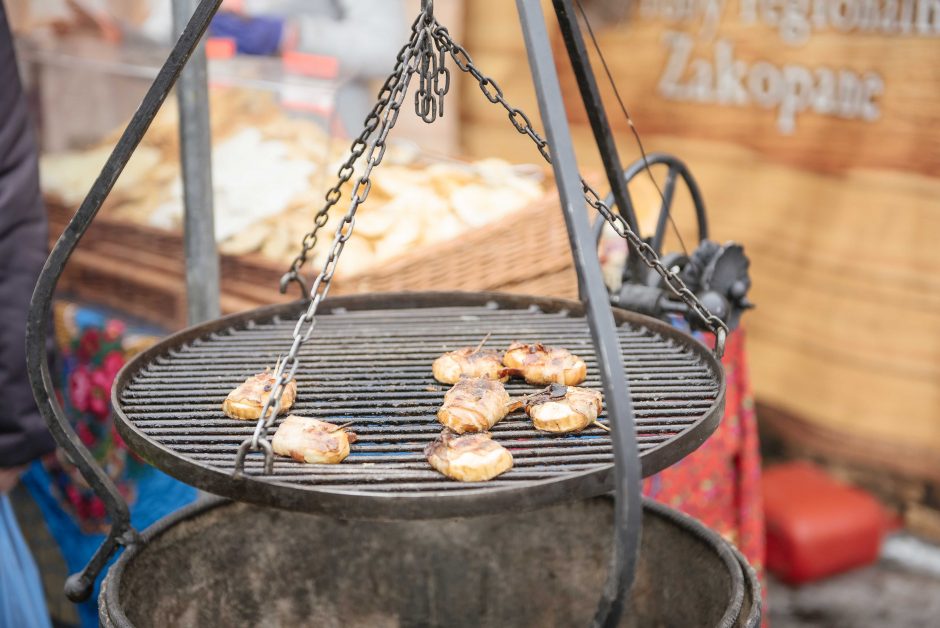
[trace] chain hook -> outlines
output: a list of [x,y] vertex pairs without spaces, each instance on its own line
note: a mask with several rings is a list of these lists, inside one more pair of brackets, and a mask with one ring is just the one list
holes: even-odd
[[421,12],[425,14],[429,22],[433,17],[433,0],[422,0],[421,7]]
[[273,448],[270,442],[265,438],[260,439],[256,446],[251,437],[242,442],[237,452],[234,464],[234,471],[233,475],[237,477],[244,475],[244,465],[246,457],[249,451],[256,451],[263,450],[264,454],[264,473],[269,476],[273,470]]
[[715,335],[716,341],[714,349],[714,353],[719,360],[723,357],[724,353],[727,336],[727,331],[725,325],[719,325],[715,331]]
[[283,275],[280,280],[280,286],[279,290],[281,294],[286,294],[289,286],[291,282],[296,282],[300,288],[302,300],[307,299],[309,294],[306,283],[297,271],[293,270],[290,270]]

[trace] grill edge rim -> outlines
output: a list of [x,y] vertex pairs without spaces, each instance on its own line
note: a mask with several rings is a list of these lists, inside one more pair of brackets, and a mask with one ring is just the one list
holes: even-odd
[[[297,316],[304,305],[302,300],[249,310],[216,319],[172,334],[132,358],[119,373],[112,388],[111,402],[118,431],[133,451],[155,467],[181,481],[211,493],[244,502],[347,519],[430,519],[481,515],[509,508],[530,510],[562,501],[583,499],[607,493],[613,489],[613,464],[601,464],[594,468],[557,477],[517,483],[511,486],[474,489],[453,492],[385,493],[288,484],[255,476],[233,477],[230,473],[189,460],[145,434],[124,413],[120,395],[137,373],[157,356],[201,337],[231,328],[242,329],[253,326],[256,322]],[[457,306],[483,308],[495,303],[499,309],[524,310],[535,306],[545,313],[566,313],[570,316],[584,316],[583,305],[574,300],[493,292],[397,292],[342,296],[324,300],[321,313],[327,314],[340,310],[404,309]],[[680,336],[688,349],[695,352],[716,378],[718,391],[713,403],[693,425],[666,441],[640,454],[643,477],[647,477],[677,462],[699,447],[716,429],[723,413],[726,392],[725,373],[720,363],[705,346],[665,322],[622,309],[612,308],[617,325],[628,323],[665,336]]]

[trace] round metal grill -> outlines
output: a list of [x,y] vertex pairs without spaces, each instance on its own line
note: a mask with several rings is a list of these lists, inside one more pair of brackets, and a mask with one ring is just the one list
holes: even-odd
[[[477,514],[501,508],[529,507],[599,494],[611,490],[613,456],[609,436],[596,426],[571,436],[537,433],[524,413],[512,414],[493,428],[493,437],[513,453],[515,468],[487,483],[451,482],[430,468],[421,450],[442,430],[435,414],[448,387],[435,382],[430,363],[443,352],[476,344],[489,333],[488,347],[503,348],[514,340],[563,346],[586,360],[588,367],[586,386],[601,389],[592,342],[580,303],[565,300],[480,293],[422,293],[335,298],[326,301],[314,335],[302,348],[297,400],[290,413],[338,423],[353,421],[358,438],[348,459],[338,465],[306,465],[278,456],[272,475],[263,476],[261,457],[248,457],[245,476],[232,476],[237,446],[252,433],[256,423],[227,419],[220,410],[225,395],[247,377],[273,364],[288,346],[301,303],[264,308],[214,321],[173,335],[132,360],[120,374],[112,393],[119,431],[132,448],[151,463],[181,480],[214,493],[249,502],[346,517],[389,518],[429,518]],[[715,428],[724,406],[724,372],[710,352],[690,337],[656,320],[615,309],[615,317],[636,415],[636,428],[645,476],[663,469],[699,446]],[[506,388],[514,396],[534,391],[534,387],[512,380]]]

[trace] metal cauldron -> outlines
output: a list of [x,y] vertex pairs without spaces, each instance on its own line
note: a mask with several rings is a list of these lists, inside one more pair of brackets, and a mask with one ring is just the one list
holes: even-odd
[[[125,552],[109,573],[99,599],[103,626],[309,626],[326,627],[437,626],[588,626],[611,558],[612,501],[602,497],[533,511],[434,521],[349,521],[221,501],[199,504],[165,519],[146,531],[147,545]],[[727,542],[692,519],[647,500],[645,506],[639,567],[631,599],[621,626],[712,627],[758,626],[760,616],[760,591],[752,570]]]

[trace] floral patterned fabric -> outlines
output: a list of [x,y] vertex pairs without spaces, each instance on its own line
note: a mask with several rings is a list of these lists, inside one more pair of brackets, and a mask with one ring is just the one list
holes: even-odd
[[[647,479],[644,484],[644,491],[647,496],[690,515],[717,532],[737,547],[756,570],[763,586],[765,545],[764,522],[761,489],[761,461],[753,396],[748,375],[745,345],[745,330],[739,329],[729,336],[722,362],[726,373],[726,404],[723,418],[713,435],[694,452],[673,466]],[[712,337],[698,334],[698,338],[711,346]]]
[[[129,450],[115,429],[111,415],[110,396],[111,387],[117,374],[130,357],[156,340],[158,336],[158,330],[130,333],[126,323],[99,310],[70,303],[58,302],[55,306],[55,336],[60,360],[58,394],[78,436],[116,485],[130,505],[137,500],[136,483],[150,468]],[[97,497],[74,466],[66,461],[60,451],[43,461],[62,508],[71,515],[84,533],[100,533],[107,531],[108,525],[103,502]]]
[[[110,391],[116,375],[130,357],[153,343],[161,334],[160,330],[130,327],[119,314],[111,314],[97,308],[58,301],[54,306],[58,367],[54,370],[58,396],[78,436],[113,481],[129,505],[132,525],[139,530],[145,529],[163,517],[195,500],[198,491],[147,465],[130,452],[115,429],[110,410]],[[69,573],[75,573],[84,567],[104,540],[108,525],[104,504],[94,493],[74,466],[58,451],[32,465],[23,477],[23,482],[41,511],[46,528],[56,543]],[[79,622],[83,628],[98,626],[97,603],[98,593],[105,570],[97,579],[92,599],[77,606]],[[54,593],[61,596],[61,584]]]

